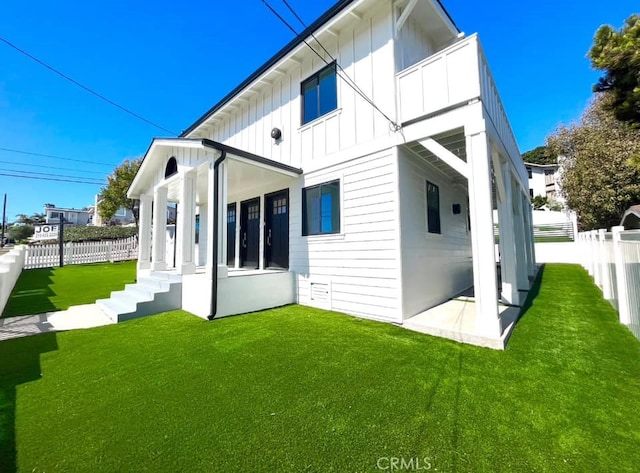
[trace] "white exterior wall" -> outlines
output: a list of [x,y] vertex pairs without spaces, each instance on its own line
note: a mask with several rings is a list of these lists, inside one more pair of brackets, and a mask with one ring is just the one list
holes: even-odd
[[[454,186],[451,180],[403,148],[399,148],[399,171],[401,219],[403,310],[405,319],[446,300],[473,285],[473,272],[470,234],[468,226],[468,215],[467,192],[462,186]],[[426,182],[428,180],[439,186],[441,234],[430,234],[427,229]],[[452,209],[453,204],[461,204],[461,214],[454,215]]]
[[529,178],[529,189],[533,190],[533,196],[541,196],[546,197],[546,189],[544,169],[540,168],[532,167],[531,170],[531,178]]
[[[399,221],[397,209],[397,167],[394,148],[372,154],[321,171],[305,174],[304,180],[290,190],[290,270],[297,274],[297,297],[300,304],[328,309],[369,318],[391,321],[401,321],[399,247],[397,232]],[[341,234],[302,236],[301,199],[301,187],[314,185],[335,180],[340,178],[341,190]],[[323,290],[329,291],[326,297],[322,295]]]
[[[320,167],[336,153],[378,138],[388,138],[391,134],[388,121],[341,79],[337,77],[338,109],[301,126],[301,82],[327,65],[306,47],[295,56],[301,60],[300,64],[290,61],[279,68],[283,73],[273,84],[259,83],[253,87],[253,92],[247,100],[234,100],[231,107],[227,106],[214,124],[206,133],[196,130],[190,136],[203,136],[252,153],[308,171]],[[395,84],[392,17],[390,4],[385,3],[366,13],[355,29],[343,29],[337,37],[323,36],[322,43],[360,88],[390,117],[395,117]],[[277,145],[269,134],[274,126],[282,130],[282,139]],[[352,154],[344,159],[352,159]]]

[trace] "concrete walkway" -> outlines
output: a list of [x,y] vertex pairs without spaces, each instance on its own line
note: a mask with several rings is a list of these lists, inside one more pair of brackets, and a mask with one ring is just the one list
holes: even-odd
[[115,323],[95,304],[74,306],[64,311],[49,312],[41,314],[4,318],[0,318],[0,341],[54,331],[60,331],[89,328],[107,325]]

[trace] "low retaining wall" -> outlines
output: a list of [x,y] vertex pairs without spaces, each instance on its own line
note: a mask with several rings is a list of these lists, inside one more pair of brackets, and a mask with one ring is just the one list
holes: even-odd
[[16,283],[24,267],[25,263],[26,246],[18,246],[11,250],[10,252],[0,256],[0,314],[3,312],[7,302]]

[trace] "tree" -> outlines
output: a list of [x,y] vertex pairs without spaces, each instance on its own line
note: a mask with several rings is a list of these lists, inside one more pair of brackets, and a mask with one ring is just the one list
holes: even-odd
[[598,94],[594,98],[577,123],[560,127],[547,138],[547,144],[556,155],[561,155],[565,157],[560,164],[562,169],[561,188],[566,197],[568,206],[579,213],[581,227],[586,230],[611,227],[618,224],[625,209],[634,204],[640,202],[640,170],[631,165],[630,159],[640,153],[640,134],[629,125],[616,119],[610,110],[611,102],[616,99],[610,94]]
[[134,216],[136,227],[138,226],[138,214],[136,206],[137,201],[132,199],[128,199],[126,194],[141,164],[141,158],[131,160],[127,159],[122,164],[115,168],[111,175],[107,178],[107,185],[101,189],[101,199],[98,205],[98,211],[103,221],[108,222],[112,219],[118,209],[123,208],[131,210]]
[[548,205],[548,201],[547,197],[546,197],[539,195],[535,196],[531,199],[531,203],[534,210],[539,210]]
[[552,164],[557,164],[557,156],[546,146],[539,146],[534,149],[526,152],[522,154],[523,161],[527,163],[537,164],[541,165]]
[[31,225],[34,224],[46,223],[46,219],[45,214],[41,213],[34,213],[30,216],[23,214],[16,214],[17,219],[16,222],[18,223]]
[[594,92],[611,92],[613,99],[606,105],[618,119],[640,129],[640,15],[634,14],[627,18],[621,29],[617,31],[610,25],[601,26],[596,32],[593,45],[587,55],[591,60],[592,67],[605,73],[594,86]]
[[26,225],[14,225],[8,228],[8,236],[18,242],[23,241],[34,234],[34,227],[31,225],[24,224]]

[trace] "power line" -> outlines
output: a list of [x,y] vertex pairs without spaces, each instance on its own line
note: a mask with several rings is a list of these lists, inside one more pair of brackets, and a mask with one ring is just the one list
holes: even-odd
[[93,171],[89,171],[77,169],[57,167],[51,166],[44,166],[39,164],[35,164],[17,163],[18,162],[0,160],[0,163],[28,167],[33,167],[41,169],[51,169],[65,171],[72,171],[81,173],[96,174],[104,176],[104,172]]
[[90,88],[84,85],[58,70],[36,57],[4,38],[0,36],[0,40],[15,50],[63,78],[93,95],[126,113],[146,123],[175,136],[178,136],[178,134],[170,130],[147,119],[125,107],[119,104]]
[[114,167],[114,165],[100,162],[67,158],[53,155],[44,154],[13,149],[8,148],[0,147],[0,151],[4,151],[14,153],[48,158],[68,161],[84,163],[105,166]]
[[30,174],[42,176],[60,177],[77,179],[81,179],[85,181],[94,181],[98,185],[105,185],[106,183],[105,181],[87,177],[87,178],[80,176],[64,175],[47,173],[43,173],[32,171],[27,171],[11,169],[0,168],[0,171],[11,172],[16,172],[24,174]]
[[49,181],[67,182],[70,183],[83,184],[94,185],[98,186],[101,184],[91,182],[87,182],[75,180],[60,179],[30,176],[16,175],[12,174],[0,173],[0,176],[4,176],[31,179]]
[[[337,66],[336,75],[340,78],[388,121],[394,131],[398,131],[401,127],[377,106],[373,100],[369,98],[366,94],[346,72],[338,62],[317,38],[312,31],[310,35],[318,44],[322,49]],[[261,1],[285,26],[297,36],[300,35],[295,28],[280,15],[266,0]],[[323,61],[327,66],[331,63],[325,59],[316,49],[312,47],[306,39],[301,38],[305,45]],[[289,10],[306,30],[307,26],[305,23],[286,0],[283,0],[283,2]]]

